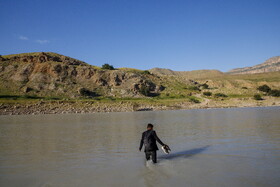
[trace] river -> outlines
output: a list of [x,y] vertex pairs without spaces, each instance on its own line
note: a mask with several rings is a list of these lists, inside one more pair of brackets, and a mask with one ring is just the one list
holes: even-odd
[[[86,114],[41,115],[0,116],[0,186],[71,186],[131,186],[135,187],[150,186],[180,186],[203,187],[275,187],[280,186],[280,107],[266,107],[261,108],[204,109],[171,111],[160,111]],[[154,165],[144,160],[144,153],[138,151],[141,134],[146,128],[147,123],[153,123],[157,133],[163,142],[169,145],[172,151],[169,155],[165,155],[160,149],[158,152],[158,164]]]

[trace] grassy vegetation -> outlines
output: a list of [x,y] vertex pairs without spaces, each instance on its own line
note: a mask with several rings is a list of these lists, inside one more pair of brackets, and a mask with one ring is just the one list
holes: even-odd
[[123,98],[115,97],[106,97],[102,96],[94,97],[81,97],[77,98],[55,97],[44,97],[33,95],[0,95],[0,103],[27,103],[39,101],[62,101],[67,103],[68,102],[88,102],[109,103],[128,103],[147,104],[151,104],[162,105],[171,106],[177,103],[178,102],[187,102],[200,103],[200,99],[194,96],[160,96],[149,98],[143,97],[145,98],[135,98],[127,97]]
[[269,82],[280,81],[280,71],[276,72],[263,73],[251,74],[242,74],[236,75],[224,74],[223,76],[211,77],[211,80],[248,80],[256,82],[264,81]]
[[15,100],[38,100],[42,99],[47,100],[61,100],[64,98],[58,97],[49,96],[47,97],[42,97],[34,95],[0,95],[0,100],[10,100],[8,99]]
[[246,94],[248,95],[244,94],[228,94],[230,95],[226,95],[230,98],[243,98],[252,97],[252,94]]
[[132,68],[116,68],[119,70],[126,71],[127,72],[138,73],[142,73],[145,71],[141,70]]

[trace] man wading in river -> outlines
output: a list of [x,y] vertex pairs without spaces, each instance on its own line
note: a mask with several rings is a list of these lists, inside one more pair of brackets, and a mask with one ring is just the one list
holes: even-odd
[[142,133],[142,137],[140,143],[139,151],[141,151],[142,148],[144,143],[145,148],[144,150],[146,157],[147,161],[148,159],[149,161],[151,156],[152,158],[153,163],[157,163],[157,155],[156,151],[159,150],[157,146],[156,141],[158,141],[162,146],[166,146],[158,137],[156,133],[153,129],[153,125],[152,124],[148,124],[147,127],[147,131],[146,131]]

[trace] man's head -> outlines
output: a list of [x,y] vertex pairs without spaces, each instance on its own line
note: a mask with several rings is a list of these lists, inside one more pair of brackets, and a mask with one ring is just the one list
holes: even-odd
[[149,123],[147,126],[148,131],[149,130],[152,130],[153,129],[153,125]]

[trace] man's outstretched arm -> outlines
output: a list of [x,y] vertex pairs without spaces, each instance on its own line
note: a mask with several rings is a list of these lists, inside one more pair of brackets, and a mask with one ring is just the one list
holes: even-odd
[[163,146],[165,145],[159,138],[154,130],[154,136],[157,141]]
[[144,140],[143,142],[144,137],[144,133],[143,132],[142,137],[140,141],[140,145],[139,150],[140,152],[143,146]]

